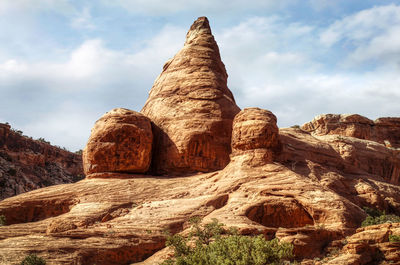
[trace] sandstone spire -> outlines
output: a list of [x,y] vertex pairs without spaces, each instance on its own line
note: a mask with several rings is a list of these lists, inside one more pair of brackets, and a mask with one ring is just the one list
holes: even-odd
[[221,60],[218,46],[213,37],[207,17],[200,17],[193,24],[187,34],[185,45],[173,58],[166,62],[160,75],[155,82],[151,90],[147,101],[141,112],[151,119],[154,124],[155,145],[152,168],[158,173],[182,173],[199,171],[206,172],[224,168],[229,163],[230,146],[233,118],[240,110],[236,104],[233,96],[227,85],[227,75],[225,67]]

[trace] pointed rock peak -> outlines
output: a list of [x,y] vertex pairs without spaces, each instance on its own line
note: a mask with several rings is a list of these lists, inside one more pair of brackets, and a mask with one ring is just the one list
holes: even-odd
[[218,46],[211,32],[207,17],[200,17],[193,24],[188,32],[184,47],[170,60],[164,66],[162,72],[155,82],[151,90],[147,101],[141,112],[152,120],[155,138],[152,165],[152,170],[158,174],[173,173],[208,172],[224,168],[229,162],[233,118],[240,110],[236,104],[232,93],[227,86],[227,75],[225,67],[221,59]]
[[204,30],[209,30],[211,31],[207,17],[199,17],[192,25],[189,31]]
[[214,39],[212,35],[211,29],[207,17],[199,17],[192,25],[188,32],[186,36],[186,40],[185,45],[188,44],[192,44],[194,40],[201,36],[203,38],[210,38]]

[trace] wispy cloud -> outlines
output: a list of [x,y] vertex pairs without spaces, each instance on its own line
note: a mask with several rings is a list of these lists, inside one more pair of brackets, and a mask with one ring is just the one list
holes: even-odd
[[72,18],[71,23],[71,25],[73,28],[82,29],[92,30],[96,28],[96,27],[92,20],[92,16],[90,12],[90,8],[88,7],[84,7],[86,8],[83,8],[81,12],[80,12]]
[[[188,25],[181,25],[181,20],[171,18],[181,11],[221,10],[229,6],[238,11],[255,9],[275,4],[281,1],[255,1],[251,5],[242,1],[194,1],[185,6],[180,0],[166,1],[148,1],[130,0],[108,1],[108,7],[118,5],[113,11],[122,16],[128,14],[123,20],[111,18],[115,25],[99,15],[99,6],[92,6],[85,0],[79,6],[70,1],[47,0],[29,1],[5,0],[0,2],[0,12],[6,12],[0,19],[8,18],[8,24],[0,23],[0,38],[8,41],[0,43],[0,118],[35,138],[44,137],[55,144],[77,150],[84,146],[94,122],[104,113],[115,107],[123,107],[140,110],[157,75],[161,72],[163,64],[182,47]],[[279,126],[285,126],[304,123],[320,113],[358,113],[371,117],[399,115],[400,107],[396,102],[400,101],[399,53],[400,41],[400,6],[392,4],[385,6],[378,6],[351,13],[335,19],[329,24],[297,19],[284,14],[267,15],[258,13],[236,18],[221,26],[213,27],[213,32],[220,47],[221,55],[229,75],[228,85],[233,92],[240,107],[254,106],[272,110],[277,115]],[[64,31],[47,24],[53,16],[45,16],[39,12],[53,10],[59,14],[57,18]],[[170,24],[162,27],[165,17],[158,19],[144,14],[156,14],[163,10],[171,16]],[[122,48],[118,44],[125,41],[112,39],[123,35],[134,35]],[[103,35],[105,26],[109,26],[107,36]],[[112,35],[113,30],[120,30],[119,34]],[[157,19],[156,25],[146,27]],[[38,22],[37,17],[48,19]],[[288,4],[290,0],[280,3]]]
[[338,45],[343,49],[350,50],[345,62],[350,65],[364,64],[369,61],[375,63],[397,65],[400,63],[400,6],[392,4],[385,6],[379,6],[358,12],[338,20],[321,33],[320,38],[321,43],[330,47],[334,45]]
[[3,14],[13,12],[25,12],[26,14],[31,13],[39,12],[45,10],[50,10],[59,13],[69,14],[75,12],[74,6],[67,0],[34,0],[36,1],[28,0],[0,0],[0,14]]
[[[317,27],[300,23],[289,23],[278,17],[270,18],[256,17],[243,22],[234,27],[226,29],[217,35],[221,47],[221,51],[230,75],[229,85],[237,97],[237,101],[241,107],[256,106],[272,110],[278,116],[278,123],[282,126],[304,123],[320,113],[358,113],[374,118],[393,115],[400,112],[400,107],[393,103],[400,99],[398,70],[394,68],[389,69],[381,67],[390,59],[376,53],[378,51],[389,54],[389,51],[395,51],[399,46],[391,45],[389,35],[394,38],[392,42],[396,43],[397,37],[395,30],[399,24],[387,17],[385,19],[392,22],[391,29],[382,28],[378,29],[369,29],[377,26],[372,24],[364,25],[364,31],[369,32],[367,37],[363,37],[360,42],[339,52],[348,60],[353,59],[358,53],[363,56],[358,62],[359,66],[368,59],[374,58],[378,63],[364,71],[358,67],[354,71],[342,69],[340,64],[336,65],[325,61],[325,53],[336,54],[338,48],[332,43],[328,48],[320,43],[320,36],[333,29],[338,30],[340,24],[347,29],[347,23],[335,22],[325,28]],[[362,12],[368,13],[380,12],[383,16],[392,16],[394,6],[390,6],[378,11],[374,8]],[[353,36],[349,30],[334,42],[339,42],[341,38],[362,38]],[[388,44],[383,40],[389,40]],[[342,20],[347,21],[348,17]]]
[[70,51],[68,59],[63,62],[42,61],[33,63],[15,60],[8,60],[0,64],[0,90],[2,94],[0,101],[0,112],[4,118],[13,116],[12,125],[23,130],[26,134],[37,138],[44,137],[54,143],[75,150],[83,148],[94,122],[104,113],[116,107],[125,107],[139,111],[146,99],[149,91],[157,75],[161,72],[162,66],[167,59],[177,52],[182,45],[182,37],[185,31],[180,28],[168,26],[152,39],[148,40],[144,48],[136,52],[112,50],[106,47],[101,39],[87,40],[78,47]]
[[151,15],[163,15],[179,13],[183,11],[210,12],[224,12],[228,11],[231,12],[247,10],[256,10],[262,8],[281,8],[292,3],[298,2],[298,0],[283,0],[279,1],[271,0],[254,0],[249,3],[245,1],[237,0],[222,0],[218,1],[208,0],[195,0],[191,1],[181,0],[172,0],[168,1],[160,0],[149,0],[145,1],[141,0],[102,0],[102,2],[109,5],[118,6],[123,8],[130,12]]

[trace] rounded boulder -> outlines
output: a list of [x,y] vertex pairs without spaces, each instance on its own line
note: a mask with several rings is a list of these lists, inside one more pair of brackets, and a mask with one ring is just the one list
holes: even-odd
[[86,175],[97,173],[111,172],[128,173],[145,173],[149,168],[151,161],[151,154],[153,137],[150,119],[140,113],[130,110],[121,108],[117,108],[110,111],[103,115],[95,124],[92,130],[87,144],[83,152],[83,161],[84,171]]
[[274,150],[279,144],[279,130],[276,123],[277,121],[276,116],[270,111],[257,108],[245,108],[236,115],[233,121],[233,125],[232,140],[231,144],[232,148],[232,153],[231,158],[235,160],[241,159],[244,164],[248,164],[254,166],[260,166],[273,161],[273,156]]
[[232,146],[233,151],[242,151],[263,148],[269,149],[275,147],[278,143],[278,138],[279,130],[277,126],[277,120],[275,115],[270,111],[257,108],[245,108],[235,116],[233,123]]

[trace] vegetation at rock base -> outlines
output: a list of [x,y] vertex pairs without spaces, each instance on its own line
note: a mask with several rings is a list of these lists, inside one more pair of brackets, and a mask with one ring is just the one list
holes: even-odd
[[400,242],[400,235],[389,235],[389,242]]
[[20,265],[45,265],[46,263],[46,262],[43,258],[39,257],[38,256],[34,254],[29,254],[31,255],[26,256],[22,262],[21,261]]
[[261,235],[253,237],[239,235],[236,229],[229,229],[227,232],[223,227],[224,225],[220,223],[215,219],[209,224],[201,225],[199,219],[192,220],[193,227],[188,237],[184,237],[178,234],[168,236],[166,244],[174,249],[174,259],[169,259],[163,262],[162,265],[204,265],[208,264],[229,265],[253,265],[276,264],[282,264],[283,261],[292,258],[293,245],[289,243],[282,243],[277,239],[268,241]]
[[5,226],[6,224],[6,217],[4,215],[0,215],[0,226]]
[[362,208],[368,215],[366,219],[362,222],[361,226],[363,227],[373,225],[388,223],[399,223],[400,221],[400,217],[396,215],[390,214],[387,215],[385,212],[382,212],[376,209],[372,209],[367,207]]

